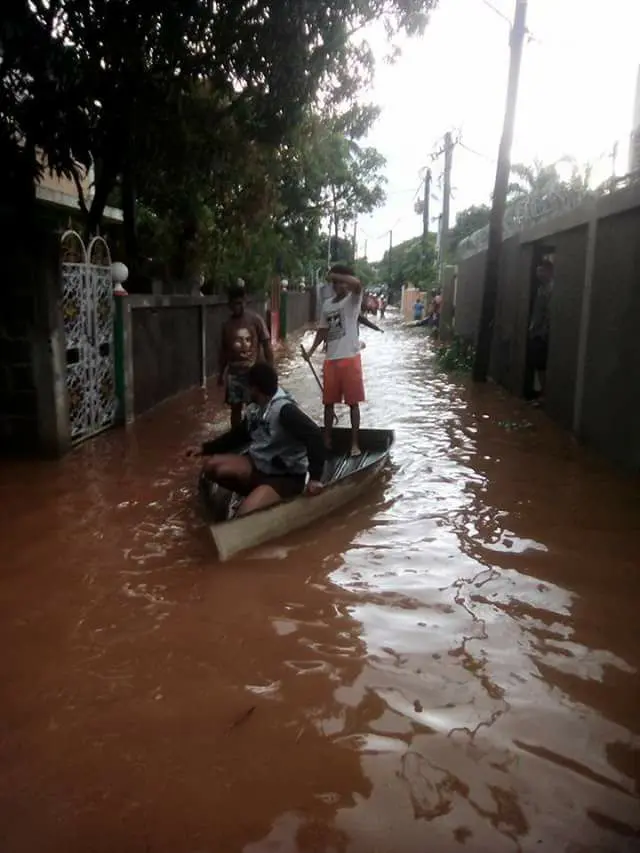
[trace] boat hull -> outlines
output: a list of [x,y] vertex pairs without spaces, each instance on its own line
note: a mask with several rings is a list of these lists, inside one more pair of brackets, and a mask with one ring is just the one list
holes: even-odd
[[[391,431],[363,431],[364,442],[369,445],[370,451],[364,450],[362,461],[350,459],[346,454],[333,459],[327,484],[321,494],[313,497],[303,496],[245,516],[215,523],[209,525],[221,561],[226,561],[241,552],[254,548],[292,532],[308,526],[352,502],[369,489],[387,462],[393,438]],[[338,446],[346,443],[350,436],[350,430],[334,430]]]

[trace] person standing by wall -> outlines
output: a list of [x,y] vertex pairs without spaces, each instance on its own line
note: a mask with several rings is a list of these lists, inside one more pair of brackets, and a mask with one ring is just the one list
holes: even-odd
[[221,331],[218,384],[225,387],[225,402],[230,408],[231,429],[237,427],[241,422],[243,414],[243,407],[251,401],[248,379],[250,369],[257,361],[262,360],[273,366],[273,352],[269,335],[266,325],[260,316],[246,307],[246,293],[243,286],[237,284],[229,290],[229,305],[230,315],[223,325]]
[[420,295],[419,294],[413,306],[413,318],[415,322],[421,322],[424,318],[424,303],[423,303]]

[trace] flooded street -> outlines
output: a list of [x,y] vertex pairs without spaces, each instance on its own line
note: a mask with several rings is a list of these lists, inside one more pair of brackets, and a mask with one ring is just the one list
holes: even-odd
[[[439,372],[422,331],[403,328],[391,315],[385,336],[364,332],[368,402],[362,425],[396,429],[392,465],[365,501],[300,533],[220,565],[193,497],[198,464],[183,454],[224,421],[217,391],[195,392],[164,405],[131,428],[102,435],[58,463],[3,463],[0,475],[2,563],[0,590],[2,655],[0,849],[4,853],[421,853],[529,851],[615,853],[640,849],[639,482],[614,472],[543,417],[492,387],[475,389]],[[291,354],[282,364],[282,382],[313,415],[320,415],[318,392],[305,364]]]

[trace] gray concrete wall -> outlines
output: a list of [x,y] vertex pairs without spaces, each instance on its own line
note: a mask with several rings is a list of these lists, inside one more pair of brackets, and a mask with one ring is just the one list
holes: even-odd
[[554,239],[555,280],[556,284],[551,305],[549,356],[545,408],[551,417],[567,428],[571,428],[573,423],[575,388],[576,390],[578,353],[584,286],[587,242],[587,224],[559,234]]
[[[219,304],[208,304],[205,308],[206,338],[206,374],[208,378],[218,373],[222,325],[228,316],[228,310],[226,300],[220,299]],[[251,306],[254,310],[256,306]]]
[[498,382],[511,390],[514,384],[513,369],[515,352],[523,345],[518,336],[517,312],[522,281],[519,277],[520,244],[517,237],[513,237],[504,242],[502,260],[500,270],[491,363],[491,375]]
[[640,470],[640,207],[602,219],[598,223],[585,368],[586,378],[580,430],[580,434],[609,457]]
[[200,384],[201,379],[200,327],[198,306],[186,306],[180,307],[169,306],[160,308],[132,307],[132,337],[134,400],[134,414],[138,415],[148,410],[169,397]]
[[[202,385],[218,372],[221,327],[228,315],[227,302],[225,298],[182,295],[133,295],[125,298],[123,341],[126,408],[128,421],[175,395],[198,385]],[[264,303],[262,299],[248,301],[248,307],[260,315],[264,315]]]
[[286,325],[287,333],[291,334],[303,328],[313,321],[314,313],[313,296],[311,291],[301,292],[290,291],[287,295],[287,320]]
[[460,262],[458,266],[458,277],[456,297],[454,328],[454,335],[476,342],[481,306],[483,281],[486,253],[482,252]]
[[[530,312],[532,275],[536,255],[543,247],[554,251],[556,268],[552,308],[545,408],[552,418],[599,448],[605,455],[634,469],[640,469],[640,243],[640,186],[633,185],[587,201],[583,206],[552,220],[543,221],[530,229],[505,241],[503,246],[490,375],[514,394],[523,394],[527,370],[527,335]],[[475,341],[480,312],[485,260],[484,251],[458,263],[455,334]]]

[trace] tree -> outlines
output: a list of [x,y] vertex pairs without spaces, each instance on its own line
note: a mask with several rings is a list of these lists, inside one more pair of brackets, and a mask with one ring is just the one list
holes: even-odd
[[366,289],[374,289],[381,284],[380,273],[378,266],[371,263],[365,258],[356,259],[354,266],[357,277],[362,281],[363,285]]
[[[582,197],[590,191],[589,186],[592,169],[591,164],[579,165],[575,158],[568,154],[551,164],[545,164],[539,160],[534,160],[533,165],[517,164],[512,165],[512,172],[516,179],[509,187],[509,203],[513,204],[526,199],[536,202],[547,201],[556,196],[574,195],[577,199]],[[568,175],[562,176],[562,166],[566,166],[570,170]]]
[[[436,236],[430,232],[425,265],[422,264],[422,236],[415,237],[403,242],[392,248],[391,255],[391,267],[389,263],[389,250],[385,252],[382,260],[377,265],[379,276],[388,283],[391,292],[399,293],[403,285],[409,284],[422,289],[428,289],[436,284],[437,276],[437,267]],[[391,280],[389,280],[389,272],[391,268]]]
[[539,198],[543,197],[556,190],[561,184],[561,179],[555,164],[546,165],[541,161],[536,159],[531,165],[519,163],[512,165],[511,170],[514,179],[510,184],[508,190],[508,201],[514,201],[526,197],[534,196]]
[[453,254],[462,240],[488,225],[490,216],[490,207],[484,204],[480,205],[473,205],[459,212],[456,216],[456,222],[449,235],[449,245],[451,253]]
[[[76,180],[87,231],[96,233],[106,205],[117,191],[124,215],[127,262],[134,268],[140,250],[137,232],[156,253],[164,242],[174,276],[195,275],[202,264],[220,276],[241,263],[261,264],[283,256],[293,263],[296,253],[315,256],[320,223],[331,208],[334,235],[358,213],[370,210],[382,200],[382,157],[361,142],[371,119],[371,107],[355,107],[357,96],[372,76],[372,51],[360,35],[372,20],[382,20],[390,38],[399,32],[420,33],[436,0],[285,0],[186,0],[158,5],[150,0],[102,0],[16,0],[0,21],[0,152],[11,179],[3,185],[6,202],[15,208],[20,199],[34,200],[34,183],[45,167]],[[89,166],[95,169],[95,184],[90,198],[82,197],[79,177]],[[300,128],[307,128],[321,116],[328,128],[314,127],[310,146],[302,139]],[[310,152],[319,153],[314,175]],[[327,163],[326,174],[318,177],[319,163]]]

